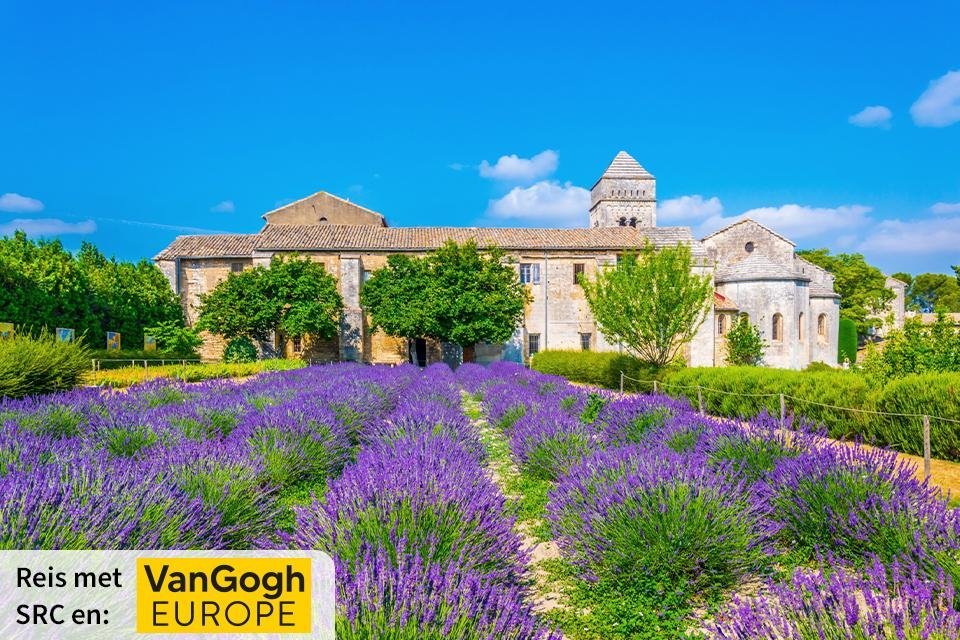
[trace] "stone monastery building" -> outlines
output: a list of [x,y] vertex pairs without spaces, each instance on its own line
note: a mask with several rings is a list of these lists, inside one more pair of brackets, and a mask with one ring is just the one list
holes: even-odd
[[[521,361],[544,349],[618,350],[599,333],[577,278],[580,273],[592,278],[598,269],[615,264],[618,254],[650,242],[657,246],[689,244],[699,272],[712,274],[715,284],[715,301],[685,356],[693,367],[724,364],[724,336],[739,314],[748,314],[767,342],[765,361],[769,366],[799,369],[815,361],[836,364],[840,299],[833,289],[833,275],[794,254],[795,243],[754,221],[744,219],[698,241],[687,227],[656,226],[656,179],[628,154],[620,151],[592,188],[590,209],[584,228],[564,229],[428,227],[389,227],[384,216],[323,191],[262,215],[266,222],[260,233],[181,236],[154,258],[180,297],[189,323],[196,319],[199,296],[212,290],[227,274],[260,265],[268,266],[273,255],[293,252],[309,256],[337,278],[344,304],[340,335],[332,341],[275,341],[263,348],[320,360],[358,360],[377,363],[406,361],[410,356],[422,363],[442,358],[442,346],[419,340],[412,344],[369,330],[359,296],[362,283],[394,253],[425,254],[450,239],[500,247],[514,261],[520,280],[528,286],[533,299],[512,339],[505,345],[477,345],[477,361],[504,359]],[[206,336],[203,357],[219,358],[224,344],[215,336]]]

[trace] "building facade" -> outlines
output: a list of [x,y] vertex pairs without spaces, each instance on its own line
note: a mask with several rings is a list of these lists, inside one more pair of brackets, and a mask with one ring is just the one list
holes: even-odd
[[[793,242],[748,219],[697,241],[689,228],[656,226],[656,178],[625,152],[620,152],[593,187],[584,228],[567,229],[428,227],[389,227],[385,217],[323,191],[265,214],[265,225],[259,233],[181,236],[154,258],[181,299],[188,322],[195,322],[200,298],[233,272],[268,264],[274,255],[298,253],[319,262],[337,279],[344,304],[339,337],[329,341],[275,341],[261,347],[318,360],[356,360],[379,363],[413,360],[422,363],[456,356],[440,345],[418,340],[411,344],[370,330],[360,302],[360,288],[372,272],[384,266],[390,254],[424,255],[451,240],[501,248],[532,295],[523,319],[510,341],[502,345],[477,345],[477,361],[504,359],[523,361],[540,350],[559,349],[613,351],[622,347],[606,340],[597,328],[577,278],[616,264],[618,255],[650,243],[658,247],[686,244],[691,249],[697,273],[713,276],[717,293],[684,357],[693,366],[723,365],[725,356],[724,334],[740,314],[747,314],[767,341],[766,364],[777,367],[801,368],[814,361],[836,364],[839,303],[830,274],[795,255]],[[205,336],[202,356],[217,359],[225,344],[215,336]]]

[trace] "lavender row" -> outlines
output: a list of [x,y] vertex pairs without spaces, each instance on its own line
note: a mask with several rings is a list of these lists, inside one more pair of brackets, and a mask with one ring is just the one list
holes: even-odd
[[[460,370],[466,387],[483,399],[488,418],[508,436],[514,458],[526,472],[557,482],[549,496],[548,521],[564,556],[588,579],[626,589],[653,585],[655,598],[679,591],[688,599],[729,592],[790,562],[839,564],[848,568],[830,576],[800,571],[789,584],[767,583],[768,599],[737,601],[711,633],[722,638],[772,637],[756,631],[765,625],[782,630],[784,637],[800,637],[846,606],[849,620],[825,637],[888,637],[862,634],[882,628],[896,637],[957,637],[952,583],[960,579],[960,515],[937,489],[922,481],[895,454],[825,441],[808,425],[795,425],[783,432],[778,421],[764,415],[747,424],[703,417],[685,403],[658,396],[622,396],[571,386],[558,379],[508,365],[496,365],[485,372]],[[845,587],[873,604],[852,609],[848,598],[837,599]],[[812,589],[817,607],[797,613],[795,603]],[[881,581],[891,589],[875,595]]]
[[124,393],[89,389],[0,403],[0,547],[21,549],[152,548],[250,548],[274,536],[283,511],[283,495],[301,486],[318,491],[354,457],[356,445],[394,405],[419,374],[413,367],[385,369],[340,365],[265,375],[244,383],[218,381],[192,385],[166,381],[145,383]]
[[539,623],[525,600],[526,590],[524,579],[526,556],[513,529],[513,520],[505,515],[504,498],[483,469],[484,451],[475,429],[461,410],[461,390],[449,368],[433,365],[401,395],[392,410],[365,430],[362,447],[357,457],[330,486],[324,497],[297,511],[295,532],[284,541],[284,547],[325,549],[334,557],[337,575],[338,614],[337,631],[338,638],[463,638],[549,639],[555,636]]

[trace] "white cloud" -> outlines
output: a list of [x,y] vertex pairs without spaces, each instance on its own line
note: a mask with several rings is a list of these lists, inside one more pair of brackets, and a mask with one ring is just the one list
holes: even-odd
[[839,233],[863,227],[869,220],[867,215],[873,208],[855,204],[830,208],[805,206],[796,204],[788,204],[777,207],[762,207],[749,210],[739,215],[730,217],[714,216],[703,222],[699,229],[700,234],[705,235],[745,218],[750,218],[792,240],[798,240],[823,236],[835,236]]
[[16,193],[5,193],[0,198],[0,211],[19,213],[36,213],[44,210],[44,204],[39,200],[21,195]]
[[935,253],[955,253],[960,244],[960,217],[938,218],[905,221],[899,220],[887,220],[879,222],[873,227],[859,246],[859,250],[893,254],[908,254],[923,255]]
[[918,126],[937,127],[945,127],[960,121],[960,71],[951,71],[943,76],[931,82],[929,86],[911,107],[910,111],[914,121]]
[[685,195],[680,197],[661,201],[657,206],[657,224],[687,224],[704,220],[716,216],[721,216],[723,212],[723,206],[719,198],[715,197],[705,199],[700,195]]
[[869,221],[865,215],[872,211],[872,207],[856,204],[830,208],[812,207],[794,204],[788,204],[777,207],[765,207],[750,210],[742,214],[776,230],[787,237],[801,239],[808,237],[834,233],[860,227]]
[[235,203],[231,200],[225,200],[211,207],[210,211],[217,213],[234,213],[236,210]]
[[931,206],[930,210],[935,214],[960,214],[960,202],[953,203],[939,202]]
[[55,218],[46,218],[44,219],[14,219],[0,225],[0,235],[11,235],[18,230],[22,230],[29,236],[52,236],[73,234],[80,235],[90,234],[96,231],[98,225],[92,220],[87,220],[75,223],[71,223]]
[[889,129],[891,125],[892,113],[888,107],[877,105],[865,107],[864,109],[848,118],[849,123],[859,127]]
[[527,182],[551,175],[558,167],[558,152],[548,149],[529,158],[519,158],[516,154],[501,156],[493,166],[485,160],[479,165],[479,172],[482,177],[500,180],[519,182]]
[[503,197],[489,202],[487,213],[491,218],[545,224],[552,227],[583,226],[587,223],[590,203],[590,194],[589,190],[573,185],[569,182],[562,184],[555,181],[540,181],[528,187],[515,187]]
[[462,171],[465,167],[466,166],[462,163],[458,162],[453,162],[448,165],[448,169],[449,168],[454,171]]

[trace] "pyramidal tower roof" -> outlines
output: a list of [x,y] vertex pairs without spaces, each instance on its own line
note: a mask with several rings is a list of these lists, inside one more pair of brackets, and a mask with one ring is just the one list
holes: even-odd
[[653,178],[653,176],[637,162],[634,158],[624,151],[620,151],[615,157],[602,176],[604,178]]

